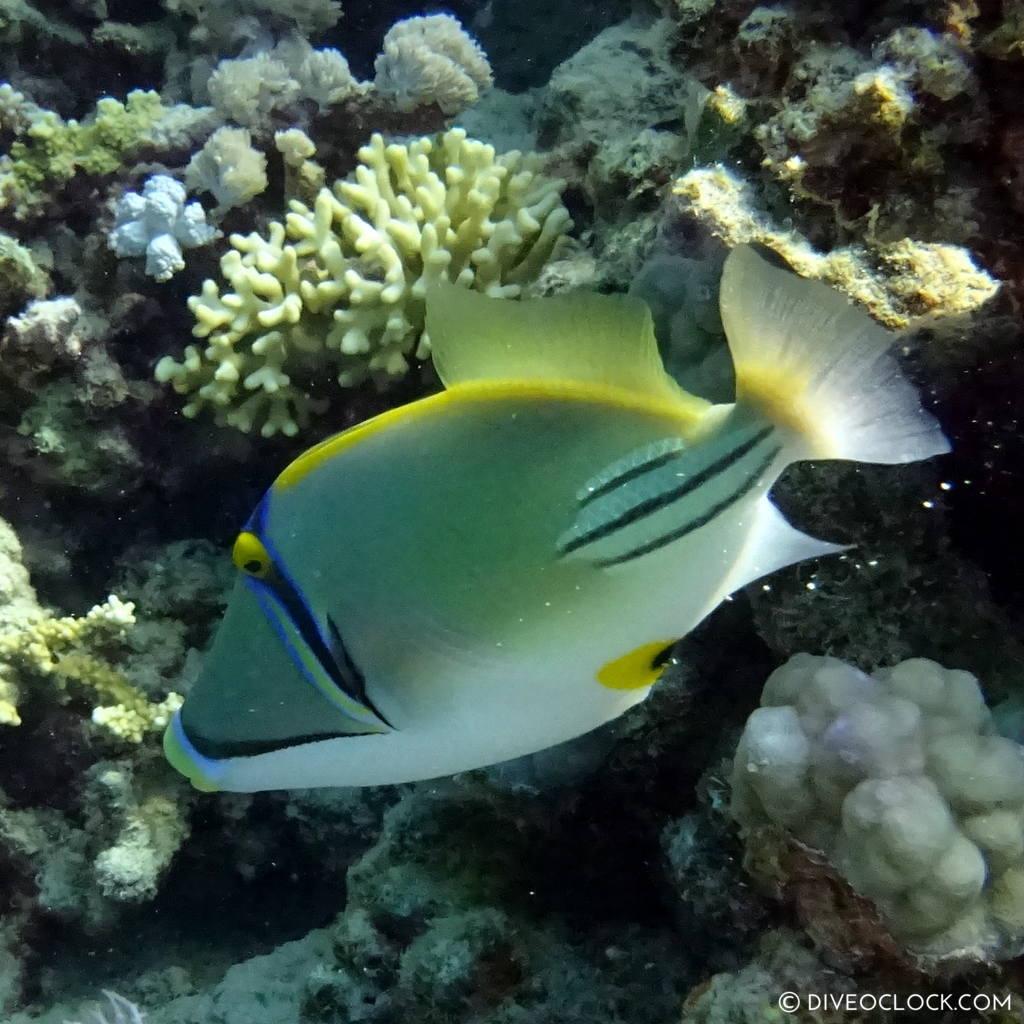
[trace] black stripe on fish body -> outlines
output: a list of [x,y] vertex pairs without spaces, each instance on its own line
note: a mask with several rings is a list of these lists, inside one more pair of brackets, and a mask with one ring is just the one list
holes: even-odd
[[365,691],[365,679],[353,662],[334,622],[328,617],[329,628],[332,634],[330,646],[325,640],[312,613],[298,588],[275,564],[272,574],[264,583],[283,607],[304,642],[326,675],[339,690],[352,701],[378,717],[382,723],[391,728],[390,724],[369,700]]
[[753,490],[761,480],[764,474],[781,451],[780,446],[771,450],[737,489],[732,492],[727,498],[711,507],[708,511],[666,534],[660,536],[613,557],[596,560],[594,564],[601,569],[622,564],[657,550],[673,542],[706,525]]
[[690,477],[679,485],[639,502],[618,515],[559,546],[560,554],[566,555],[596,541],[604,539],[619,531],[685,497],[726,471],[770,436],[775,428],[769,425],[763,428]]
[[344,690],[346,695],[373,713],[389,728],[394,728],[367,695],[365,677],[354,662],[334,620],[328,614],[327,621],[331,637],[331,648],[335,662],[348,683]]
[[266,740],[225,740],[203,743],[203,755],[216,760],[221,760],[240,757],[252,757],[275,752],[310,743],[349,738],[384,735],[378,731],[349,732],[341,731],[334,731],[327,733],[316,733]]
[[584,494],[579,500],[582,507],[645,474],[660,468],[681,457],[687,449],[684,443],[680,439],[674,447],[640,462],[601,482]]

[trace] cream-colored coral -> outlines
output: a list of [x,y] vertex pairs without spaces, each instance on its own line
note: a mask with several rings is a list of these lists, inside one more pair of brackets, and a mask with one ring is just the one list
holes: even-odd
[[731,813],[745,831],[750,863],[767,862],[758,848],[766,821],[786,830],[808,848],[819,850],[859,893],[873,901],[893,935],[912,951],[936,958],[1008,959],[1019,955],[1024,941],[1024,746],[997,733],[975,676],[917,657],[869,676],[834,658],[797,654],[767,678],[759,707],[749,717],[733,763]]
[[218,206],[211,212],[214,216],[247,202],[267,188],[266,156],[252,146],[250,131],[240,128],[222,127],[212,134],[200,150],[194,154],[186,169],[185,181],[189,189],[195,191],[208,191],[216,199]]
[[111,595],[106,601],[93,607],[83,616],[59,617],[43,613],[0,634],[0,708],[9,724],[17,724],[16,703],[27,681],[47,682],[61,692],[84,690],[98,701],[92,720],[120,739],[134,743],[141,742],[146,733],[163,728],[183,699],[173,692],[160,702],[151,702],[102,654],[106,649],[123,641],[127,629],[134,624],[134,606]]
[[456,114],[477,100],[480,91],[492,85],[492,72],[485,53],[476,41],[466,33],[459,21],[450,15],[440,14],[422,17],[412,17],[396,22],[383,38],[383,52],[376,58],[374,86],[377,92],[404,112],[434,102],[447,114]]
[[207,87],[213,105],[224,116],[245,127],[257,127],[264,123],[274,111],[287,106],[299,97],[298,82],[292,77],[286,64],[265,52],[247,58],[222,60],[210,77]]
[[144,764],[135,769],[123,764],[108,763],[98,765],[93,774],[88,794],[90,801],[90,822],[98,834],[113,832],[103,849],[96,853],[94,863],[96,878],[102,895],[119,901],[137,902],[155,897],[160,878],[189,832],[186,813],[187,797],[184,801],[177,780],[168,780],[166,773],[145,770]]
[[316,152],[316,146],[306,133],[296,127],[286,130],[276,132],[274,136],[275,147],[283,158],[285,178],[285,194],[303,201],[313,202],[316,196],[325,183],[325,172],[323,167],[312,159]]
[[776,251],[801,276],[821,279],[844,291],[890,328],[901,330],[925,325],[928,321],[971,314],[995,296],[1000,283],[975,264],[968,250],[953,245],[919,242],[908,238],[869,247],[855,244],[820,253],[797,231],[779,229],[760,209],[751,187],[724,165],[718,164],[692,170],[676,181],[673,193],[681,199],[683,209],[706,225],[729,246],[754,242]]
[[343,54],[332,48],[315,49],[301,37],[288,37],[269,50],[250,57],[222,60],[208,80],[207,87],[212,102],[219,112],[242,126],[257,129],[266,129],[273,114],[300,100],[311,100],[321,109],[368,91],[370,85],[356,81]]
[[232,290],[224,292],[210,279],[189,303],[197,321],[193,334],[208,341],[205,347],[189,346],[181,363],[167,356],[156,367],[156,377],[191,397],[183,412],[192,417],[209,406],[220,423],[247,431],[259,426],[263,435],[294,434],[319,405],[312,395],[325,393],[328,373],[345,387],[371,376],[381,382],[405,374],[411,355],[425,359],[430,349],[424,330],[424,298],[429,282],[443,278],[488,294],[514,298],[560,247],[572,222],[559,197],[564,183],[541,175],[539,157],[513,152],[497,156],[493,147],[467,138],[465,132],[455,128],[441,136],[388,146],[378,134],[359,153],[360,163],[352,176],[320,191],[311,208],[294,199],[284,223],[271,222],[267,234],[233,235],[220,267]]

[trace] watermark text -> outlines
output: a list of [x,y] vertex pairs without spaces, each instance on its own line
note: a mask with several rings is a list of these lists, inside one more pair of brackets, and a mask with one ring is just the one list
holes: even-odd
[[787,1014],[795,1014],[803,1011],[814,1012],[827,1011],[853,1013],[879,1010],[889,1012],[949,1011],[986,1013],[995,1010],[1011,1010],[1011,994],[967,993],[962,994],[940,993],[799,993],[788,991],[781,993],[777,1001],[778,1007]]

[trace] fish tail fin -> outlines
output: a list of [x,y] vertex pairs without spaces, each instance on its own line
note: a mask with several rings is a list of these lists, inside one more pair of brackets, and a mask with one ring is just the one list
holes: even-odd
[[760,258],[749,245],[733,249],[723,271],[720,298],[722,318],[736,370],[737,404],[788,428],[793,438],[794,459],[840,459],[889,464],[912,462],[947,452],[951,449],[935,418],[921,407],[916,389],[906,380],[890,350],[892,335],[840,293],[822,283],[803,279]]

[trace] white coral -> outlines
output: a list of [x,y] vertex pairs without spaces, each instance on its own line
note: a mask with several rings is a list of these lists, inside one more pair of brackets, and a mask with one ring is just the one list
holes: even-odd
[[117,203],[115,208],[116,222],[108,237],[108,244],[119,257],[146,255],[145,273],[159,281],[166,281],[185,265],[182,249],[203,245],[220,234],[213,226],[207,224],[202,206],[197,202],[186,203],[186,190],[180,183],[167,175],[155,175],[146,180],[142,194],[126,192]]
[[383,51],[375,61],[375,88],[380,95],[392,101],[399,110],[408,111],[420,106],[435,103],[447,114],[456,114],[477,100],[481,90],[492,85],[492,72],[485,53],[479,45],[463,28],[457,19],[448,14],[407,18],[394,24],[383,39]]

